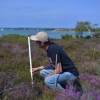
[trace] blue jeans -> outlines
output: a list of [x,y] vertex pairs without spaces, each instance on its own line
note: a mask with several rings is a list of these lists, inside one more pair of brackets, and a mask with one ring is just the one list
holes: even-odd
[[69,72],[65,72],[60,74],[55,74],[51,76],[49,76],[45,78],[46,75],[54,71],[55,70],[51,68],[48,68],[44,69],[40,71],[40,75],[44,78],[44,81],[47,86],[52,89],[56,89],[55,88],[62,90],[66,90],[61,86],[61,84],[65,84],[65,86],[68,81],[71,82],[72,82],[77,79],[77,77],[73,75],[73,74]]

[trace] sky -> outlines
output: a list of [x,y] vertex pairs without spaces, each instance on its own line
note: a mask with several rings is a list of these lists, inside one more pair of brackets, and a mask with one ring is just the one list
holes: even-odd
[[91,23],[91,25],[97,24],[97,27],[100,27],[100,0],[0,0],[0,27],[22,27],[39,28],[75,28],[77,22],[86,21],[92,22]]

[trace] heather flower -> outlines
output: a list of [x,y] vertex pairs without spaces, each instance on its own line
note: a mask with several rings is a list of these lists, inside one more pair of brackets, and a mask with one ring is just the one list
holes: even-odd
[[92,90],[92,95],[94,100],[100,100],[100,89],[94,88]]
[[84,48],[86,49],[93,46],[95,44],[91,43],[86,43],[88,44],[84,44],[83,47]]
[[4,49],[5,47],[10,48],[12,47],[12,43],[6,42],[2,43],[1,45]]
[[96,80],[95,79],[91,79],[90,81],[92,84],[96,82]]
[[15,87],[10,91],[9,92],[8,98],[11,98],[12,97],[16,100],[17,99],[18,100],[19,98],[23,100],[28,100],[26,99],[31,97],[31,91],[29,87],[24,83],[22,81],[22,83],[18,85]]
[[63,100],[79,100],[81,96],[81,93],[80,92],[76,92],[74,91],[74,87],[72,86],[66,87],[66,90],[61,93],[57,94],[56,93],[56,97],[57,99],[55,100],[61,100],[63,97]]
[[21,52],[22,49],[21,48],[19,45],[15,45],[15,43],[12,47],[12,51],[13,53],[17,52]]

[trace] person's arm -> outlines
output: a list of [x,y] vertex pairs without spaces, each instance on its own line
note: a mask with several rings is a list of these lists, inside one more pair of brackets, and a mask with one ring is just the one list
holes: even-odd
[[34,72],[44,69],[44,66],[39,66],[41,67],[32,68],[32,72]]
[[50,63],[45,65],[44,64],[44,68],[48,68],[52,66],[52,67],[54,66]]
[[56,66],[55,70],[46,76],[47,77],[53,75],[58,74],[62,72],[62,68],[61,63],[58,63]]
[[32,68],[32,72],[35,72],[41,70],[45,68],[48,68],[54,65],[50,64],[52,63],[48,64],[47,64],[43,66]]

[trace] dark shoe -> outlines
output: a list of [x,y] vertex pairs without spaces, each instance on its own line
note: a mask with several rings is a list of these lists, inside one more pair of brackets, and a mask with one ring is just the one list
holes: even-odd
[[80,92],[82,96],[83,92],[83,90],[78,78],[74,81],[73,86],[74,88],[75,86],[75,92]]
[[66,89],[66,84],[64,83],[65,84],[60,84],[62,88]]

